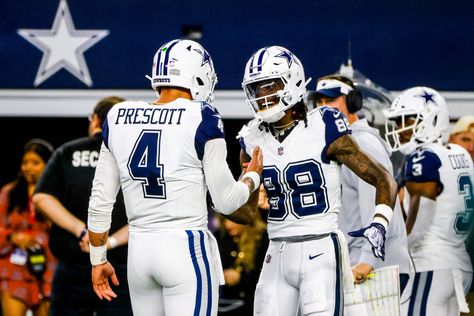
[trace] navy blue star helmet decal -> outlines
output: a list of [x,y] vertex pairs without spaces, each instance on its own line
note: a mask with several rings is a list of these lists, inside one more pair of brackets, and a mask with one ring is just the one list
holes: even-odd
[[206,50],[196,49],[193,50],[197,52],[203,57],[203,59],[201,65],[202,66],[206,64],[211,62],[211,57]]
[[274,57],[286,58],[288,65],[288,67],[290,67],[293,61],[293,57],[291,52],[284,50],[279,54]]
[[434,94],[431,94],[425,90],[423,90],[423,94],[419,95],[418,96],[418,97],[426,99],[425,100],[425,104],[428,104],[430,101],[434,103],[435,105],[436,103],[433,98],[434,98]]

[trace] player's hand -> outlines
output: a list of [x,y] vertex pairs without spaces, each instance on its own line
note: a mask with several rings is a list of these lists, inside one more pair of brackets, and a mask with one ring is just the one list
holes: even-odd
[[118,286],[119,282],[114,269],[112,265],[108,262],[100,265],[92,266],[92,283],[94,291],[101,300],[105,298],[106,300],[110,301],[117,296],[111,288],[109,281],[109,276],[113,285]]
[[372,246],[372,250],[375,257],[380,258],[384,260],[385,251],[384,247],[386,236],[385,238],[386,231],[383,225],[379,223],[372,223],[368,227],[362,228],[358,230],[347,233],[353,237],[365,237],[369,241]]
[[247,167],[247,172],[254,171],[261,175],[263,170],[263,156],[262,151],[258,145],[254,150],[252,156],[252,158]]
[[369,264],[363,263],[359,263],[352,267],[352,271],[354,279],[354,282],[357,284],[365,282],[369,274],[369,273],[373,271],[373,267]]
[[259,196],[257,206],[259,209],[268,210],[270,209],[270,205],[268,199],[265,189],[264,185],[262,184],[261,183],[259,190]]

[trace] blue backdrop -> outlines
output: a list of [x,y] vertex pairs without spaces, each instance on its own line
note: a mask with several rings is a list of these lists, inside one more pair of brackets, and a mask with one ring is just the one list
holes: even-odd
[[[203,35],[202,42],[213,58],[219,77],[218,89],[239,89],[245,63],[252,53],[260,47],[277,44],[287,47],[299,57],[305,66],[307,75],[315,78],[335,71],[347,58],[347,41],[351,40],[353,65],[381,85],[392,90],[398,90],[411,86],[422,84],[441,90],[474,90],[474,0],[447,1],[402,0],[394,1],[332,1],[324,0],[302,1],[254,1],[232,0],[219,1],[119,0],[68,0],[67,4],[76,30],[108,30],[109,34],[87,49],[82,55],[90,73],[91,85],[87,85],[62,67],[36,87],[43,89],[58,88],[129,89],[149,88],[149,83],[143,75],[151,73],[151,62],[155,51],[163,42],[180,37],[182,25],[202,25]],[[43,52],[17,33],[19,29],[40,30],[51,30],[60,2],[57,0],[1,0],[0,5],[0,88],[33,88]]]

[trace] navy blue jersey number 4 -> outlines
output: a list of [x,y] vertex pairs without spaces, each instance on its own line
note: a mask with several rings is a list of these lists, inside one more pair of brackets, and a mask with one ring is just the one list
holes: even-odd
[[134,180],[142,182],[143,193],[145,198],[149,198],[166,199],[166,186],[163,175],[164,175],[164,168],[163,164],[160,164],[160,147],[162,130],[143,130],[137,140],[128,162],[128,168],[130,176]]
[[455,222],[455,230],[457,234],[464,234],[468,232],[471,226],[471,223],[473,219],[474,203],[473,189],[470,177],[466,174],[461,174],[458,179],[458,190],[459,194],[464,196],[465,208],[462,212],[458,213]]

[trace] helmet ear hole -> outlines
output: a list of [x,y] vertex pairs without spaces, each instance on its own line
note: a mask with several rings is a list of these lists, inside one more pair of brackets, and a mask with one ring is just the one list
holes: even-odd
[[197,77],[196,79],[197,83],[201,86],[204,86],[204,83],[200,77]]

